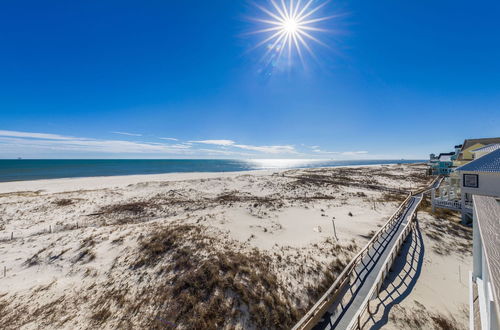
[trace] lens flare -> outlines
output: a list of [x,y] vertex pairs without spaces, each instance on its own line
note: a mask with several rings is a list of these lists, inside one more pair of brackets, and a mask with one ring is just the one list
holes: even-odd
[[316,43],[326,47],[329,47],[314,34],[331,31],[317,26],[323,22],[331,19],[335,16],[317,16],[318,12],[329,2],[327,1],[316,4],[317,0],[310,0],[306,1],[296,0],[280,0],[279,4],[276,0],[269,0],[269,6],[255,5],[265,16],[261,18],[253,18],[253,20],[264,25],[264,27],[251,32],[253,34],[264,34],[266,35],[253,49],[265,46],[267,50],[264,55],[265,61],[277,63],[286,53],[290,63],[293,55],[297,55],[304,64],[304,57],[303,50],[305,49],[312,57],[316,58],[312,48],[310,42]]

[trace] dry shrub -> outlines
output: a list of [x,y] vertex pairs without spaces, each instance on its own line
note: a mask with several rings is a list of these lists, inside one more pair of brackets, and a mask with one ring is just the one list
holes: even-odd
[[52,203],[58,206],[68,206],[73,204],[73,200],[69,199],[60,199],[55,201]]
[[427,237],[434,241],[433,250],[437,253],[443,255],[449,255],[450,253],[465,254],[472,254],[472,229],[460,223],[460,217],[458,212],[450,210],[436,208],[436,212],[433,213],[426,203],[422,210],[423,210],[431,215],[431,219],[423,221],[425,231],[424,232]]
[[349,261],[344,261],[339,258],[334,259],[328,266],[321,270],[324,275],[324,277],[320,282],[313,285],[307,285],[307,291],[308,295],[311,300],[312,304],[314,304],[330,287],[335,281],[338,274],[342,272]]
[[416,308],[405,308],[398,305],[390,315],[391,320],[403,328],[414,329],[420,329],[424,330],[428,329],[445,330],[464,330],[467,328],[462,324],[461,324],[451,315],[447,316],[437,312],[430,312],[423,305],[416,301]]
[[460,328],[456,320],[452,317],[448,317],[444,315],[436,313],[435,313],[431,315],[431,318],[436,327],[436,329],[449,330],[460,329]]
[[391,193],[385,192],[384,192],[382,196],[376,201],[383,202],[394,202],[401,203],[409,196],[403,193],[389,192]]
[[433,212],[432,211],[432,205],[430,201],[430,197],[424,194],[421,202],[419,206],[418,207],[418,211],[425,211],[429,213]]
[[36,327],[40,329],[53,328],[61,328],[67,319],[68,321],[67,309],[64,308],[66,298],[64,295],[55,297],[52,296],[45,301],[39,304],[21,304],[15,299],[18,297],[14,296],[0,297],[0,329],[18,329],[27,324],[36,321]]
[[86,263],[90,262],[94,260],[96,256],[94,252],[90,249],[88,248],[79,252],[77,256],[73,259],[75,263],[80,262]]
[[[260,329],[272,329],[289,328],[297,321],[299,316],[289,299],[285,297],[278,278],[271,270],[272,259],[256,250],[245,253],[234,252],[232,247],[228,246],[215,247],[215,239],[204,234],[205,228],[191,225],[172,225],[158,229],[140,240],[138,258],[130,265],[130,269],[136,272],[145,272],[144,279],[147,283],[155,283],[153,288],[149,286],[142,287],[133,299],[128,300],[125,309],[132,311],[147,310],[150,317],[144,317],[140,326],[151,328],[163,328],[166,321],[190,329],[218,329],[246,321],[245,327],[254,327]],[[102,304],[97,304],[93,307],[98,314],[102,309]]]
[[93,323],[101,324],[108,320],[109,318],[112,314],[110,310],[104,307],[91,315],[91,320],[95,322]]
[[438,224],[434,222],[431,226],[432,229],[426,231],[427,236],[434,240],[436,244],[433,247],[434,251],[442,255],[448,255],[453,252],[462,255],[466,254],[471,255],[472,253],[472,231],[468,228],[464,228],[459,224],[451,222]]
[[130,213],[136,215],[140,214],[145,212],[146,209],[149,205],[145,202],[142,201],[138,202],[132,202],[121,204],[109,205],[102,208],[101,212],[104,213]]
[[158,215],[156,211],[160,209],[161,205],[159,200],[155,199],[153,199],[146,201],[132,201],[110,205],[102,207],[95,213],[90,214],[89,216],[101,216],[101,225],[120,224],[125,224],[136,223],[146,221],[153,216]]

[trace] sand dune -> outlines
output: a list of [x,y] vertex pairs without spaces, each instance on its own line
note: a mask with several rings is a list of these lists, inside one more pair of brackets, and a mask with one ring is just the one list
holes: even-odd
[[[207,173],[48,180],[0,184],[0,268],[7,270],[0,289],[0,327],[35,329],[40,327],[73,329],[102,328],[233,328],[257,329],[290,327],[324,290],[358,250],[395,210],[406,191],[425,185],[428,180],[421,165],[386,165],[381,166],[228,173]],[[333,237],[333,219],[338,237]]]

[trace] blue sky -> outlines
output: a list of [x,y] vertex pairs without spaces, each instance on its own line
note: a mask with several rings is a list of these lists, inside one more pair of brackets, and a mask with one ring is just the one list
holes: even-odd
[[[266,45],[252,50],[266,35],[247,33],[262,28],[253,18],[263,18],[265,14],[249,1],[220,0],[216,1],[17,1],[0,3],[0,158],[331,158],[335,159],[380,158],[426,158],[429,153],[447,151],[465,138],[500,136],[500,1],[332,1],[315,13],[316,17],[337,16],[320,24],[332,32],[314,32],[328,47],[309,42],[316,57],[306,56],[303,64],[295,57],[290,61],[280,60],[273,66],[265,65]],[[269,0],[254,0],[259,5],[270,8]]]

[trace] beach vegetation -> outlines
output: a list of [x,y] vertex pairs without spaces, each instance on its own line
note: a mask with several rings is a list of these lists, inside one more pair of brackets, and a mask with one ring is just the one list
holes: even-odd
[[66,199],[59,199],[54,201],[53,204],[57,205],[58,206],[68,206],[73,204],[75,202],[71,199],[64,198]]

